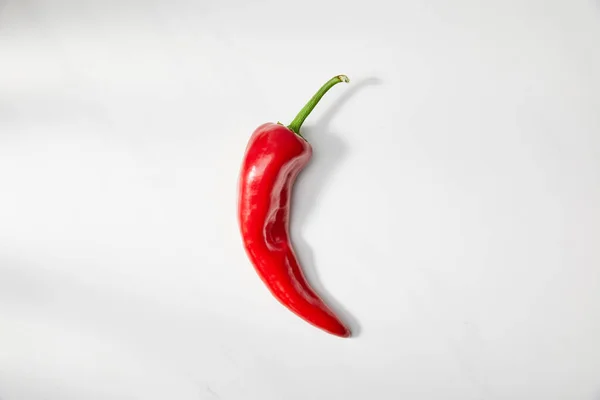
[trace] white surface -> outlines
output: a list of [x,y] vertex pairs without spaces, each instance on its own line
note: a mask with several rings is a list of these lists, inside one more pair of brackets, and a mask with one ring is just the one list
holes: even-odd
[[[600,3],[591,1],[395,1],[344,2],[340,0],[270,1],[74,1],[8,0],[0,5],[0,398],[4,400],[195,399],[293,400],[316,399],[598,400],[600,396]],[[315,148],[314,158],[296,186],[292,234],[309,275],[350,321],[358,336],[347,341],[314,329],[279,305],[262,285],[243,253],[235,219],[237,174],[246,142],[254,128],[267,120],[288,122],[321,84],[339,72],[349,75],[352,84],[335,86],[307,121],[304,132]]]

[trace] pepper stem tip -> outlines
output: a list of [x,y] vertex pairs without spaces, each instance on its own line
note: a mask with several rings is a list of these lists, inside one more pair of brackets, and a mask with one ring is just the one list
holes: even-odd
[[326,82],[308,102],[302,109],[290,124],[288,127],[290,129],[295,133],[301,136],[299,132],[301,126],[306,118],[329,89],[338,83],[342,82],[349,83],[349,78],[345,75],[337,75]]

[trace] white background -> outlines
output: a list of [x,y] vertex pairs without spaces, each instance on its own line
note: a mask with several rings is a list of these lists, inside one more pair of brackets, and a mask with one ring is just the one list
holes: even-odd
[[[449,400],[600,400],[600,2],[591,0],[427,1],[370,1],[312,0],[294,1],[138,0],[0,0],[0,400],[193,399],[295,400],[366,399]],[[355,338],[342,339],[323,333],[291,314],[271,297],[244,255],[236,222],[237,173],[251,131],[266,121],[287,123],[323,82],[340,72],[349,75],[351,83],[334,86],[307,121],[303,132],[314,147],[314,157],[295,187],[292,235],[308,276],[355,330]]]

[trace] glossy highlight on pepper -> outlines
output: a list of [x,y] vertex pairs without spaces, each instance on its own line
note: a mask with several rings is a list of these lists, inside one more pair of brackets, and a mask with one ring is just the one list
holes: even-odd
[[345,75],[338,75],[324,84],[310,100],[287,127],[279,123],[266,123],[258,127],[251,136],[247,145],[241,168],[238,191],[238,217],[241,234],[245,250],[259,276],[276,299],[294,313],[309,323],[336,336],[345,337],[351,336],[351,331],[343,322],[327,305],[310,285],[306,279],[292,245],[289,232],[291,193],[296,178],[312,157],[312,146],[300,135],[300,129],[304,121],[326,92],[337,83],[350,81]]

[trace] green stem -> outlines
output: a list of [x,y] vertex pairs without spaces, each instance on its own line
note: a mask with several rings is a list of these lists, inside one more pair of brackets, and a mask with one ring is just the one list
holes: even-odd
[[349,83],[348,77],[344,75],[339,75],[334,77],[324,84],[306,104],[297,115],[288,127],[292,131],[300,136],[299,131],[303,123],[307,117],[312,111],[321,99],[329,89],[338,83],[343,82]]

